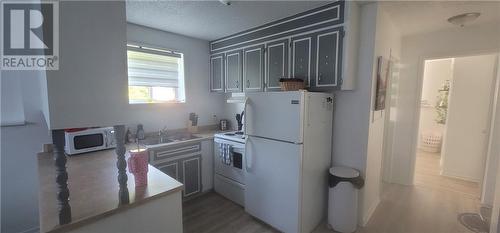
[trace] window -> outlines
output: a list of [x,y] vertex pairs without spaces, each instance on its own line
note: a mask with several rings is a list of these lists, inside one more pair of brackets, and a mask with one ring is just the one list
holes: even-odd
[[129,95],[129,104],[145,103],[185,102],[184,77],[184,67],[183,54],[176,52],[150,48],[140,46],[128,45],[127,50],[128,75]]

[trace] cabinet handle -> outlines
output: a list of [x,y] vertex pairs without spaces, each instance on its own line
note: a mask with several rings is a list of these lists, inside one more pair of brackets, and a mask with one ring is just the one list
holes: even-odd
[[248,89],[250,86],[250,81],[248,79],[246,84],[247,86]]
[[239,88],[239,82],[240,81],[236,80],[236,88]]

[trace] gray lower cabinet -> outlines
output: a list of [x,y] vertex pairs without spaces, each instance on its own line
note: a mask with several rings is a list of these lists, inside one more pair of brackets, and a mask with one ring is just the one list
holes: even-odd
[[317,49],[315,54],[317,62],[316,63],[316,73],[314,86],[317,88],[326,88],[339,87],[342,81],[340,76],[341,74],[342,35],[342,28],[335,28],[337,29],[323,31],[317,33],[316,38],[316,43]]
[[150,163],[161,171],[184,184],[183,196],[186,197],[194,195],[202,192],[202,147],[200,142],[196,142],[194,143],[181,143],[163,147],[151,149],[149,151]]
[[242,67],[243,63],[242,53],[241,49],[236,51],[226,53],[225,60],[226,73],[225,88],[226,92],[239,92],[243,91]]
[[214,55],[210,57],[210,91],[215,92],[224,92],[224,54],[217,54],[219,55]]
[[313,39],[311,35],[304,36],[292,38],[291,43],[291,63],[292,61],[291,68],[291,78],[299,78],[305,81],[307,86],[310,86],[312,74],[313,74],[312,66],[312,54],[313,50],[312,45],[312,41]]
[[252,47],[248,48],[243,51],[243,71],[244,87],[244,91],[247,92],[263,91],[264,69],[264,46],[262,45]]
[[265,87],[266,91],[273,91],[280,90],[280,85],[279,80],[284,77],[288,77],[288,61],[289,39],[284,39],[286,40],[282,40],[269,43],[266,46],[266,78]]
[[182,165],[182,182],[184,185],[184,197],[190,196],[194,194],[200,193],[202,191],[201,182],[201,155],[196,156],[181,160],[180,162]]
[[163,165],[157,168],[160,170],[164,173],[175,179],[180,182],[181,180],[179,174],[179,168],[178,161],[174,161]]

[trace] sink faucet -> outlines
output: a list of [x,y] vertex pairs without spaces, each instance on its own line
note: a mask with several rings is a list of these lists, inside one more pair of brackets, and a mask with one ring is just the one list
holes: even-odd
[[160,138],[161,141],[165,135],[166,137],[167,135],[167,128],[165,125],[162,130],[161,128],[158,133],[158,135]]

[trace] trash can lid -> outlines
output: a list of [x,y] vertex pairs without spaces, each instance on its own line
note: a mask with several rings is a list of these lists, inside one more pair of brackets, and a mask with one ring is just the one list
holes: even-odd
[[335,166],[336,167],[332,167],[328,170],[331,175],[343,178],[354,178],[359,176],[359,172],[356,170],[352,168],[345,167],[341,167]]

